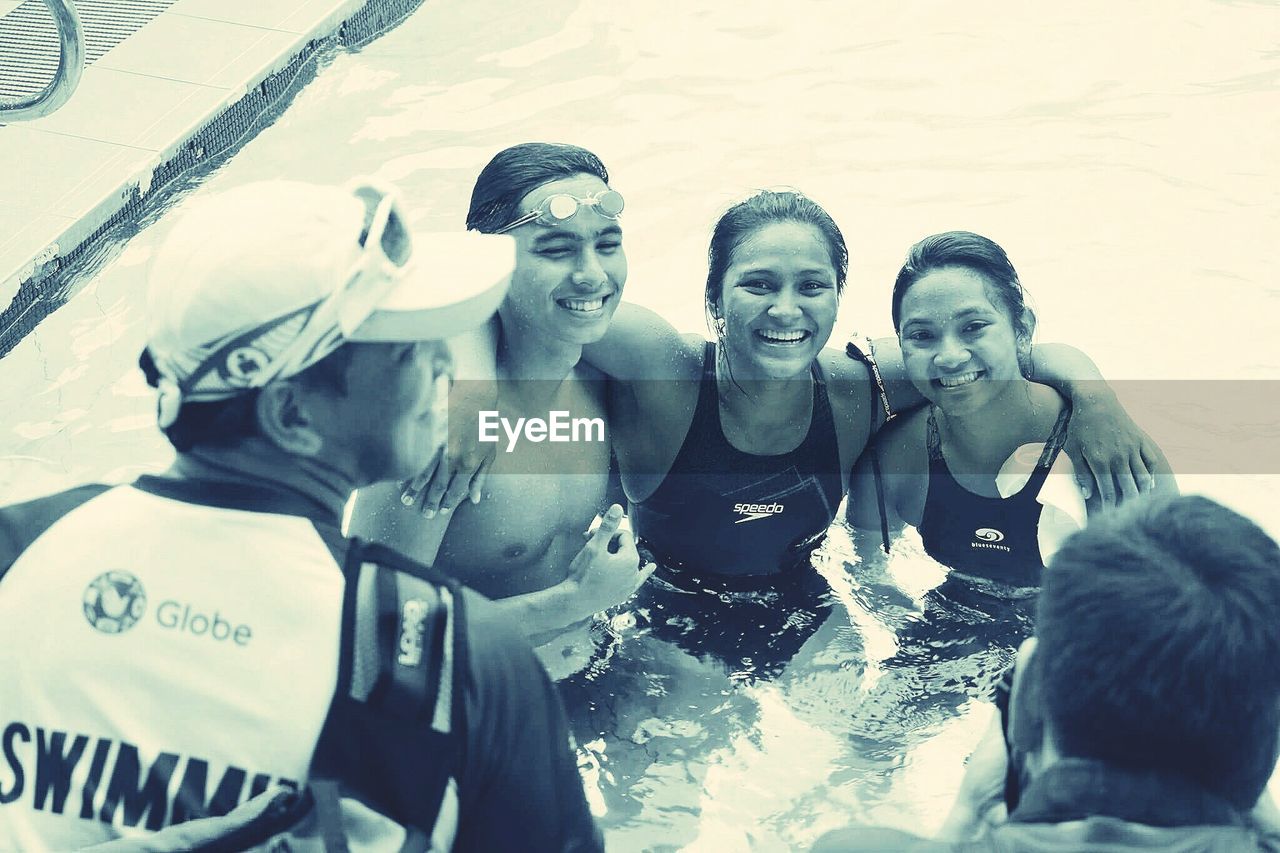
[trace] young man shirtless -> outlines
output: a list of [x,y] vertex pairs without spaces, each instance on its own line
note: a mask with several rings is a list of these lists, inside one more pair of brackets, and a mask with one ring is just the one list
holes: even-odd
[[[608,507],[604,522],[610,534],[623,513],[608,501],[609,445],[603,431],[584,430],[576,442],[555,443],[513,439],[498,428],[500,444],[487,478],[483,503],[474,489],[471,502],[436,515],[405,506],[398,485],[384,484],[359,492],[352,514],[351,534],[385,543],[452,576],[494,600],[529,637],[540,641],[629,597],[646,578],[629,532],[619,535],[615,552],[585,550],[583,535],[593,518]],[[477,178],[467,219],[468,228],[485,233],[509,233],[516,241],[517,259],[510,287],[492,331],[492,349],[479,358],[496,358],[499,416],[513,426],[521,418],[550,419],[553,412],[568,412],[571,419],[605,420],[602,376],[580,361],[582,346],[602,338],[619,300],[628,273],[619,220],[622,197],[608,187],[608,172],[596,156],[576,146],[534,143],[515,146],[498,153]],[[453,430],[477,430],[471,412],[453,417]]]

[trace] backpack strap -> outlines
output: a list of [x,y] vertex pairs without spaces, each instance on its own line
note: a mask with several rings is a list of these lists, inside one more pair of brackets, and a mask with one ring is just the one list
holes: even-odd
[[462,600],[457,583],[433,573],[389,549],[353,540],[343,568],[346,579],[338,679],[334,697],[318,742],[311,770],[311,778],[337,781],[342,797],[353,798],[403,825],[431,835],[450,779],[458,773],[465,733],[461,708],[464,699],[465,647]]

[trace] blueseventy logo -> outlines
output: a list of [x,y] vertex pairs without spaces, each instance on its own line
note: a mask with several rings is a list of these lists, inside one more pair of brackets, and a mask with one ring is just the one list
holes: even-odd
[[977,541],[972,541],[970,547],[974,549],[983,549],[1011,553],[1013,548],[999,543],[1005,539],[1004,533],[998,529],[982,527],[975,530],[973,535]]
[[144,588],[136,577],[126,571],[112,570],[100,574],[91,581],[85,591],[82,602],[84,615],[91,626],[103,633],[120,634],[134,626],[144,615],[146,608],[146,597]]
[[784,505],[778,503],[768,504],[736,503],[732,510],[743,517],[733,523],[737,524],[757,520],[772,515],[781,514],[784,510]]

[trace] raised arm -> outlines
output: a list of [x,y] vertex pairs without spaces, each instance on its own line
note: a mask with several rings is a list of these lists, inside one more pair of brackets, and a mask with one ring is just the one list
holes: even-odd
[[1080,350],[1065,344],[1044,344],[1035,346],[1032,353],[1032,379],[1055,388],[1072,402],[1073,411],[1066,451],[1075,465],[1078,483],[1087,498],[1096,493],[1105,507],[1155,489],[1160,475],[1160,481],[1174,488],[1169,465],[1159,447],[1133,422],[1092,360]]

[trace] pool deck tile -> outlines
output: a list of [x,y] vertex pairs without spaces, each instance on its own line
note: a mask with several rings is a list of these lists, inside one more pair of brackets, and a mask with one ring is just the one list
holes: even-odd
[[[137,187],[145,193],[154,171],[222,110],[292,59],[312,39],[324,37],[363,6],[366,0],[180,0],[86,68],[78,91],[60,111],[39,120],[0,125],[0,210],[0,311],[5,309],[38,262],[69,252],[123,205]],[[0,0],[0,16],[20,4]]]
[[74,216],[83,211],[73,201],[68,208],[68,199],[73,199],[105,169],[112,167],[118,168],[129,159],[141,165],[147,161],[151,152],[109,142],[56,133],[25,126],[8,126],[0,134],[0,162],[21,164],[21,168],[0,170],[0,198],[7,203],[61,216]]
[[322,14],[315,8],[300,9],[281,23],[280,28],[292,32],[305,32],[310,25],[321,32],[333,31],[340,22],[364,6],[363,0],[343,0],[343,2],[333,2],[330,9]]
[[54,114],[43,119],[34,127],[39,130],[158,151],[195,122],[206,120],[226,102],[228,93],[225,89],[95,66],[86,69],[75,98]]
[[96,66],[202,85],[219,85],[226,87],[270,64],[271,58],[292,48],[300,38],[295,34],[224,22],[177,15],[162,14],[100,59]]
[[[305,32],[306,16],[297,14],[305,11],[310,4],[305,0],[178,0],[167,10],[166,14],[187,16],[243,25],[300,33]],[[295,20],[297,29],[292,29],[284,24],[290,19]]]

